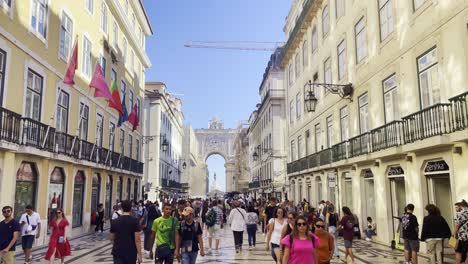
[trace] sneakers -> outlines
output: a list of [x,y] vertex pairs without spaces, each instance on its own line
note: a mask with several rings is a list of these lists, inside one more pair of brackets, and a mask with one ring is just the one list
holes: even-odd
[[372,241],[372,239],[367,237],[366,236],[366,241]]

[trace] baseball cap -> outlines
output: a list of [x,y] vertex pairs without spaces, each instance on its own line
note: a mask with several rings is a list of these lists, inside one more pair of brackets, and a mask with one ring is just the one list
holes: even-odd
[[182,215],[187,216],[194,213],[194,212],[193,208],[189,207],[185,207],[182,213]]

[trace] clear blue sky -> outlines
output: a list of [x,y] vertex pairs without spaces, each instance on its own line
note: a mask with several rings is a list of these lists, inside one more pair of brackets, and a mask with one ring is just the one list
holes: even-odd
[[[259,100],[258,89],[271,53],[267,51],[250,51],[184,48],[184,42],[191,41],[284,41],[283,28],[292,0],[143,0],[144,4],[155,34],[147,39],[146,46],[148,54],[153,66],[146,72],[146,81],[160,81],[165,83],[171,92],[182,94],[183,110],[186,118],[185,123],[189,123],[195,128],[205,128],[209,120],[215,115],[224,121],[226,127],[235,127],[240,120],[247,120]],[[211,172],[216,171],[219,179],[224,177],[224,160],[220,158],[208,163]]]

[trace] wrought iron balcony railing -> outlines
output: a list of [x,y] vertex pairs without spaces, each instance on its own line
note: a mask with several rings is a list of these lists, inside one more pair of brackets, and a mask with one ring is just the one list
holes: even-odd
[[452,124],[453,124],[452,128],[455,130],[462,130],[466,128],[468,128],[468,92],[459,95],[451,98],[448,100],[451,102],[452,106]]
[[402,118],[404,127],[404,138],[406,143],[408,143],[438,135],[449,133],[452,131],[451,118],[451,104],[445,103],[439,103],[434,105]]
[[400,145],[402,145],[404,141],[403,140],[403,121],[393,121],[371,131],[371,146],[373,152]]

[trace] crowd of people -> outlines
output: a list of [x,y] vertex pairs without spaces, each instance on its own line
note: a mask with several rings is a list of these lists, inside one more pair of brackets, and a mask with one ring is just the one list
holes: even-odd
[[[184,264],[196,263],[197,256],[205,256],[204,234],[208,236],[207,254],[218,256],[222,231],[227,225],[233,234],[236,254],[242,252],[244,231],[246,231],[248,239],[248,251],[256,248],[258,233],[262,234],[266,243],[265,250],[269,251],[273,260],[277,263],[289,263],[294,264],[313,263],[324,264],[329,263],[334,257],[340,258],[337,243],[339,235],[343,237],[345,252],[343,260],[354,263],[353,240],[362,236],[358,218],[346,205],[339,210],[329,201],[321,201],[315,208],[306,199],[295,205],[293,201],[278,202],[273,196],[269,200],[248,198],[195,200],[173,199],[153,202],[149,201],[143,202],[123,201],[114,206],[111,216],[106,216],[103,204],[98,205],[93,222],[96,234],[102,233],[106,219],[110,219],[110,239],[113,245],[112,252],[114,263],[120,264],[142,262],[144,256],[158,263],[172,264],[175,259]],[[429,203],[424,209],[428,212],[424,218],[421,233],[417,217],[413,213],[415,209],[413,204],[408,204],[403,215],[399,218],[401,225],[401,236],[404,241],[405,263],[418,264],[418,254],[421,240],[426,243],[431,263],[443,263],[443,245],[445,239],[450,239],[449,243],[456,251],[456,264],[465,263],[468,249],[468,203],[464,200],[455,204],[456,216],[453,232],[437,206]],[[0,222],[0,263],[10,264],[15,263],[15,248],[20,237],[26,264],[32,261],[31,251],[34,241],[41,236],[41,217],[28,205],[25,212],[18,221],[13,218],[13,207],[5,206],[2,210],[4,220]],[[49,221],[47,227],[51,230],[48,249],[45,258],[52,263],[56,260],[63,262],[71,253],[69,241],[66,231],[69,224],[61,208],[55,210],[54,218]],[[369,242],[377,233],[377,226],[371,217],[367,217],[367,226],[362,232]]]

